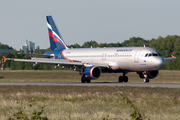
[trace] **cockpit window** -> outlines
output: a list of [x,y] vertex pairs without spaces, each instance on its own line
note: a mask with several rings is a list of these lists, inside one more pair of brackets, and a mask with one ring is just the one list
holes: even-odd
[[146,58],[148,56],[148,52],[145,56]]
[[151,54],[150,52],[148,57],[152,56],[152,52]]
[[153,56],[158,56],[158,54],[156,53],[152,53]]
[[163,56],[157,51],[156,51],[159,56]]
[[147,53],[146,52],[145,57],[157,56],[161,56],[162,55],[158,52],[156,53]]

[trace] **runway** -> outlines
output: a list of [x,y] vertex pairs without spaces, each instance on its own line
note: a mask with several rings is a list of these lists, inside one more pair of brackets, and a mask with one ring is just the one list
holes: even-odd
[[53,86],[123,86],[138,87],[157,87],[172,88],[180,88],[180,83],[126,83],[110,82],[94,82],[88,83],[72,82],[16,82],[18,81],[14,82],[1,81],[0,84],[0,86],[11,85],[19,86],[34,85],[42,86],[46,85]]

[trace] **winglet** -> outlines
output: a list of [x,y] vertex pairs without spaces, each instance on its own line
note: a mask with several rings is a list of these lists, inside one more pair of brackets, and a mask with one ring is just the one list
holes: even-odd
[[5,63],[7,59],[7,58],[3,56],[4,60]]
[[[172,58],[176,58],[172,55],[171,54]],[[173,59],[172,61],[174,61]]]

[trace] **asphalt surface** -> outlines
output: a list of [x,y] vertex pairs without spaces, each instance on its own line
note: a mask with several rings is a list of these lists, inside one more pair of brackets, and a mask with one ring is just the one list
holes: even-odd
[[88,83],[72,82],[13,82],[2,81],[0,82],[0,86],[3,85],[11,85],[20,86],[33,85],[37,85],[41,86],[43,85],[58,86],[124,86],[139,87],[159,87],[174,88],[180,88],[180,83],[125,83],[109,82],[94,82]]

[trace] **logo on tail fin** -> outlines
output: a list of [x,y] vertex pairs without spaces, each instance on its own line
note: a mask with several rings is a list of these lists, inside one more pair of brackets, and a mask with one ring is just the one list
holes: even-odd
[[51,51],[56,50],[61,50],[68,49],[68,48],[65,44],[62,37],[59,32],[56,26],[54,21],[53,20],[52,16],[46,16],[47,20],[47,24],[49,37],[51,47]]

